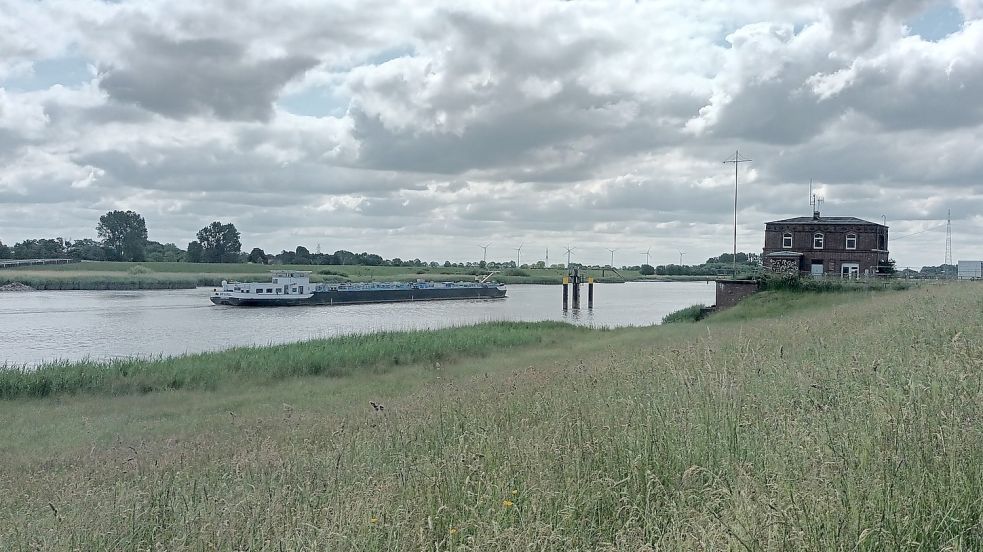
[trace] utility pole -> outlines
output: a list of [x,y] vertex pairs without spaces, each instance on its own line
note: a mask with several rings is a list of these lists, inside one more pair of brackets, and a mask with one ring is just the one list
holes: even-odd
[[733,163],[735,170],[734,215],[733,246],[733,267],[734,277],[736,280],[737,274],[737,264],[736,260],[737,246],[737,227],[738,205],[738,170],[740,163],[751,162],[752,160],[748,158],[742,158],[738,150],[736,150],[734,156],[724,161],[723,164]]
[[[947,211],[946,233],[945,254],[945,258],[944,265],[953,265],[952,253],[951,230],[951,209]],[[943,277],[945,277],[945,269],[943,269]]]
[[608,250],[611,254],[611,262],[610,264],[611,268],[614,268],[614,252],[618,250],[616,249],[608,249]]
[[549,249],[550,248],[546,247],[545,258],[545,262],[544,260],[545,266],[547,269],[549,266]]

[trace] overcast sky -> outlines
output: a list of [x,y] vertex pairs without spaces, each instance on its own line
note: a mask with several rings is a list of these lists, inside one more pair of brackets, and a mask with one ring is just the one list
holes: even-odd
[[607,262],[614,247],[616,264],[638,264],[649,247],[653,264],[699,260],[732,249],[734,166],[722,163],[737,150],[754,161],[740,168],[738,249],[760,252],[766,220],[809,214],[809,181],[825,198],[823,213],[886,221],[891,227],[891,252],[900,267],[943,262],[946,212],[951,208],[955,259],[983,258],[983,0],[900,0],[575,2],[225,1],[0,1],[0,240],[7,244],[33,237],[94,238],[97,218],[110,209],[134,209],[146,217],[151,239],[186,246],[197,230],[215,219],[236,224],[248,248],[372,251],[393,258],[480,260],[480,244],[490,243],[488,259],[510,259],[523,242],[522,260],[560,262],[569,243],[578,262]]

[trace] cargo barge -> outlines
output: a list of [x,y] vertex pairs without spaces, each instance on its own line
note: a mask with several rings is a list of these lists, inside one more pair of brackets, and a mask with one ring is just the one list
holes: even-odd
[[231,282],[223,281],[221,289],[216,289],[210,297],[211,302],[217,305],[240,306],[278,306],[333,305],[365,303],[402,302],[444,300],[489,299],[504,298],[506,294],[505,284],[483,280],[472,282],[436,282],[419,280],[414,282],[326,283],[310,283],[310,271],[272,271],[272,282]]

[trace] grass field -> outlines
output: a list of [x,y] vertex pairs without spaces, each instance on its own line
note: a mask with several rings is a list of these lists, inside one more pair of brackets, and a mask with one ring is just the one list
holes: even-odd
[[[442,281],[473,280],[476,275],[486,275],[487,271],[474,268],[430,268],[375,266],[321,265],[271,265],[200,263],[177,263],[84,262],[66,265],[34,266],[0,271],[0,285],[17,281],[37,289],[169,289],[219,285],[222,280],[256,281],[269,278],[269,271],[273,269],[307,270],[312,272],[312,281],[412,281],[419,279]],[[557,269],[506,269],[494,275],[493,279],[508,284],[559,284],[567,271]],[[586,272],[601,282],[610,283],[637,279],[641,276],[635,271],[620,271],[624,279],[607,271],[604,275],[599,270]]]
[[947,285],[874,293],[801,294],[768,291],[700,322],[599,332],[540,326],[542,339],[462,352],[434,361],[428,352],[393,365],[379,356],[366,367],[308,376],[225,378],[216,385],[110,396],[103,387],[81,393],[0,401],[0,549],[337,550],[980,550],[983,536],[983,287]]

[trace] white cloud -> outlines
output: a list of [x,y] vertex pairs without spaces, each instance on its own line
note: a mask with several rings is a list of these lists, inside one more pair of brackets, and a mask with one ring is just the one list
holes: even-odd
[[[107,3],[91,0],[36,2],[0,0],[0,205],[3,242],[50,235],[89,236],[99,213],[110,208],[135,208],[147,216],[152,238],[185,244],[198,228],[217,218],[238,223],[247,244],[275,250],[303,245],[377,251],[387,256],[463,259],[477,257],[476,242],[501,242],[528,243],[531,251],[578,242],[580,260],[602,262],[608,247],[653,251],[658,262],[674,261],[682,248],[691,262],[729,249],[733,173],[720,162],[738,147],[756,160],[742,178],[739,243],[744,250],[760,249],[762,222],[803,212],[809,178],[825,188],[827,211],[876,219],[885,213],[898,233],[933,224],[951,206],[960,244],[983,227],[973,208],[981,204],[983,98],[983,7],[978,0],[954,2],[967,22],[937,43],[910,36],[905,23],[936,4],[931,0],[756,1],[739,6],[720,1],[617,4],[508,2],[492,4],[369,2],[260,1]],[[85,81],[21,91],[6,84],[69,57],[96,69]],[[893,254],[902,265],[938,262],[925,237],[899,240]],[[318,118],[290,112],[289,105],[313,101],[333,102]]]

